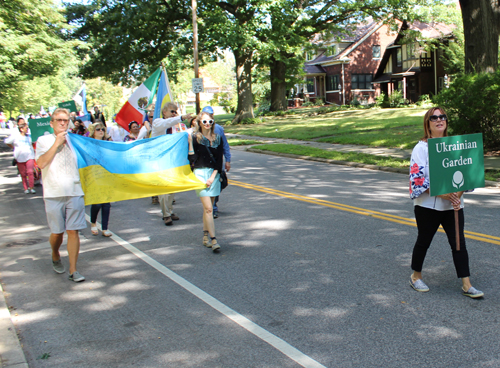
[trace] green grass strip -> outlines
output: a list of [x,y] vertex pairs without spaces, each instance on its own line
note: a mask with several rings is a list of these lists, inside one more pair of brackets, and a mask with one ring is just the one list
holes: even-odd
[[260,142],[261,141],[253,140],[232,138],[227,140],[230,146],[251,145],[259,144]]
[[299,145],[287,144],[266,144],[262,145],[254,146],[254,148],[273,152],[290,154],[336,160],[341,161],[355,162],[365,164],[396,168],[409,169],[410,161],[405,159],[401,159],[354,152],[345,152],[333,151]]

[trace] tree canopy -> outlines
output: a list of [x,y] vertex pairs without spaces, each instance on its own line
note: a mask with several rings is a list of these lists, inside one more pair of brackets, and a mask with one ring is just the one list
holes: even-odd
[[38,77],[44,77],[54,75],[67,63],[67,59],[72,57],[74,42],[66,42],[67,25],[60,9],[55,6],[54,0],[10,0],[8,1],[0,1],[0,47],[0,91],[0,106],[12,101],[13,94],[19,93],[11,90],[17,88],[16,83]]

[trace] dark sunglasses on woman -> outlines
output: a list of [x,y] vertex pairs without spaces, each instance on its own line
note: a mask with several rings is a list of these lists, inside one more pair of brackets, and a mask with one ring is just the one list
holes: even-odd
[[429,121],[435,122],[439,119],[443,121],[447,121],[447,115],[441,114],[443,115],[431,115],[429,119],[431,120]]

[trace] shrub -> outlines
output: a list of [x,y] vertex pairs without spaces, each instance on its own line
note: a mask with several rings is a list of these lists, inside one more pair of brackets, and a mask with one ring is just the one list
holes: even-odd
[[270,110],[270,102],[266,100],[259,103],[259,104],[258,108],[255,114],[257,116],[266,115]]
[[500,150],[500,69],[494,73],[470,74],[458,76],[450,87],[444,90],[433,99],[434,102],[445,109],[449,117],[449,125],[454,135],[470,134],[475,133],[483,133],[483,138],[484,148],[488,150]]
[[385,93],[382,92],[379,96],[377,96],[375,100],[376,100],[375,105],[377,107],[382,107],[383,104],[386,99],[386,97]]
[[313,102],[309,101],[305,102],[302,104],[302,107],[310,107],[315,106]]
[[240,124],[248,125],[253,124],[258,124],[262,123],[262,120],[259,118],[246,118],[241,121]]
[[421,107],[424,106],[431,105],[432,103],[431,97],[427,94],[425,94],[420,96],[418,102],[417,100],[416,105]]
[[389,97],[388,95],[388,99],[390,107],[400,107],[404,106],[407,102],[403,97],[403,93],[401,91],[397,90],[395,90]]

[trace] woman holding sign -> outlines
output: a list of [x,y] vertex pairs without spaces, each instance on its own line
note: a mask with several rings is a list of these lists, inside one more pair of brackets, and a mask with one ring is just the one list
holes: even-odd
[[[474,288],[470,282],[470,276],[468,254],[465,243],[464,231],[463,192],[450,193],[431,197],[430,192],[428,144],[427,139],[432,138],[439,138],[447,136],[447,116],[443,108],[434,107],[427,111],[424,117],[424,136],[413,149],[410,166],[410,196],[414,203],[414,209],[418,231],[418,236],[413,250],[411,266],[413,273],[410,279],[410,284],[416,291],[423,292],[429,291],[428,286],[422,281],[422,269],[425,257],[432,240],[440,225],[445,231],[452,250],[453,260],[458,277],[462,279],[462,289],[463,295],[473,298],[483,297],[484,293]],[[454,211],[458,211],[459,227],[460,250],[456,251],[455,224],[455,216]]]

